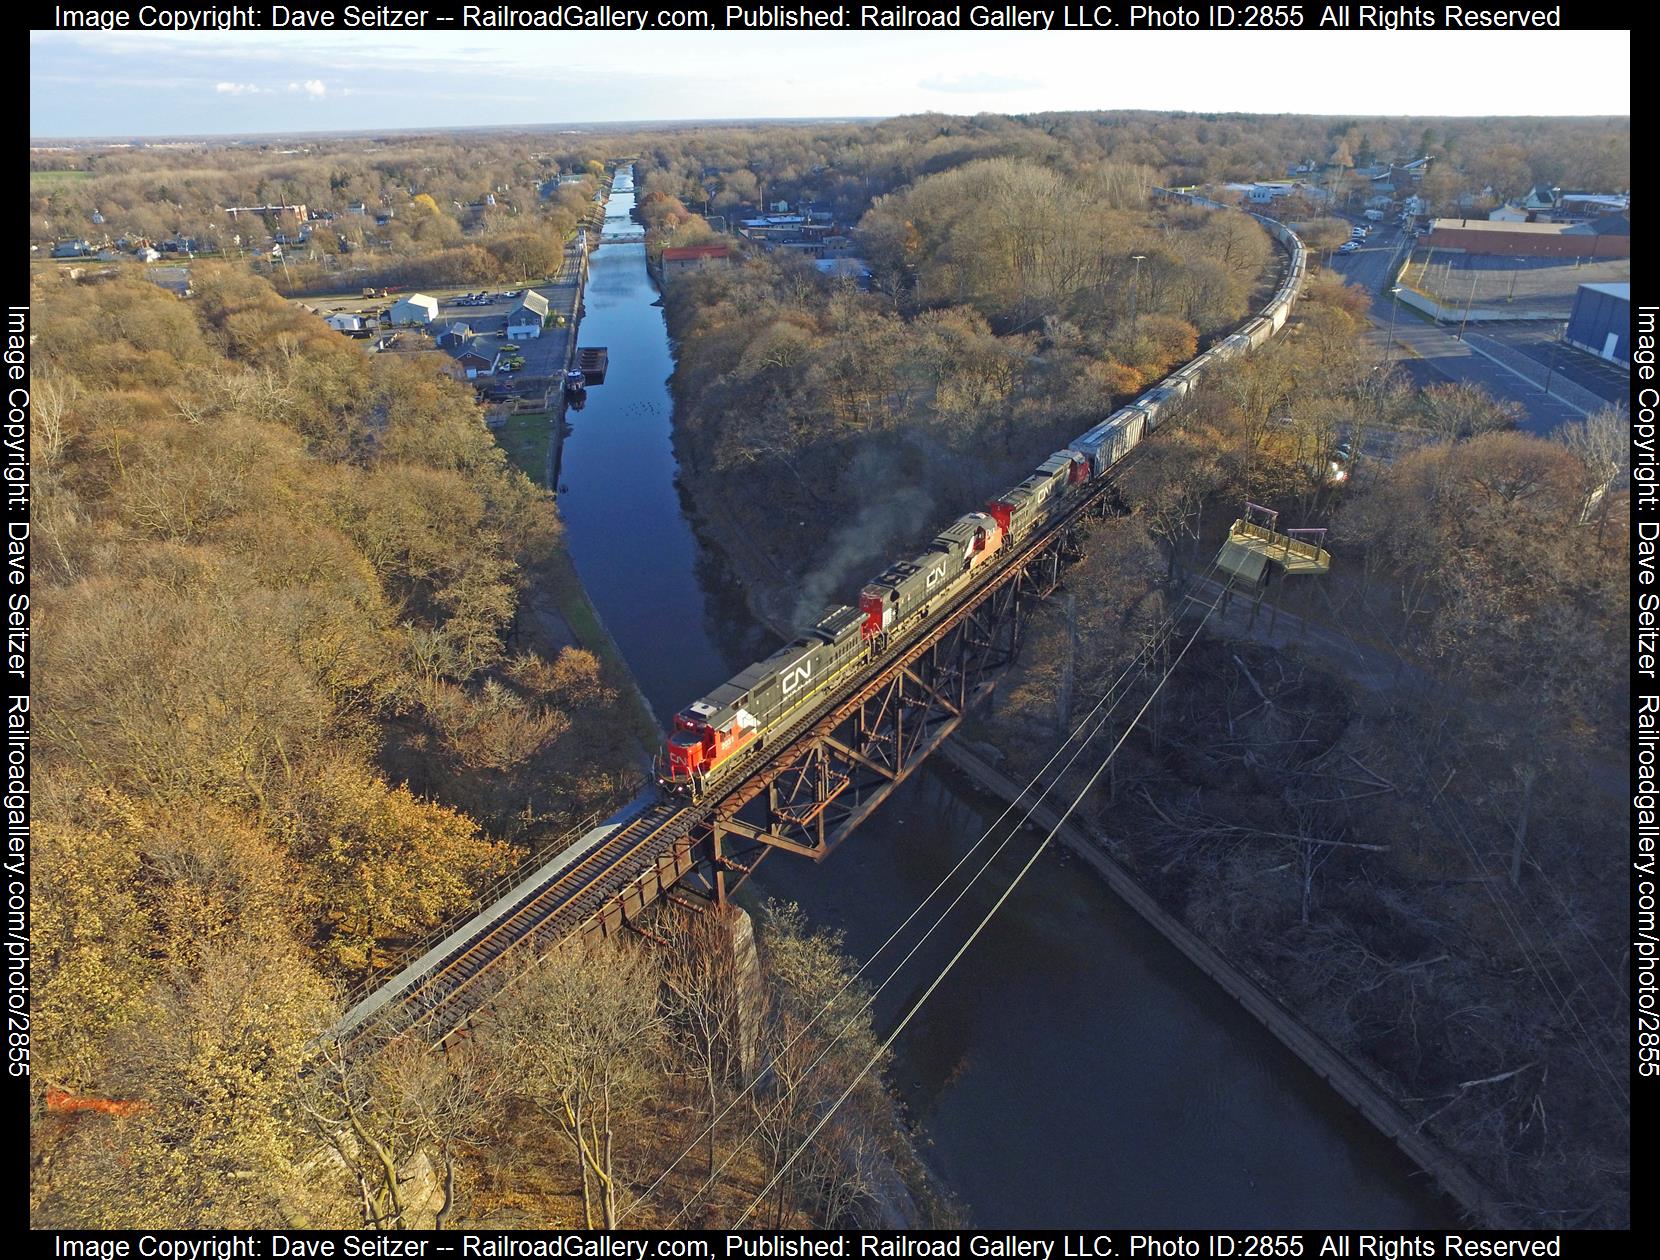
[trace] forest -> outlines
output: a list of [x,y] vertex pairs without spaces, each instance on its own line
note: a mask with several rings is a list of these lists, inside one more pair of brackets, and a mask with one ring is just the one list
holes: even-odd
[[[762,1150],[790,1150],[807,1118],[769,1095],[738,1096],[712,980],[716,961],[706,925],[682,924],[674,966],[642,949],[550,965],[496,1008],[501,1027],[447,1056],[410,1044],[331,1057],[318,1039],[353,994],[462,912],[486,883],[638,787],[642,754],[616,690],[592,653],[553,637],[524,611],[562,544],[551,500],[504,460],[467,392],[420,356],[368,355],[240,269],[199,263],[189,302],[133,277],[88,284],[57,276],[36,286],[34,586],[39,637],[33,870],[35,974],[31,1201],[35,1223],[66,1227],[411,1226],[420,1223],[603,1223],[686,1143],[732,1166],[703,1191],[694,1160],[638,1216],[649,1224],[675,1209],[718,1215],[765,1183]],[[877,1087],[765,1203],[782,1220],[839,1218],[867,1205],[869,1173],[843,1151],[894,1139]],[[769,1036],[786,1040],[845,975],[837,949],[783,907],[768,919]],[[824,1080],[870,1044],[856,1022],[830,1055],[828,1035],[793,1038]],[[602,1159],[584,1121],[560,1140],[554,1120],[593,1092],[604,1095]],[[699,1135],[716,1101],[732,1116]],[[581,1015],[583,1035],[552,1035]]]

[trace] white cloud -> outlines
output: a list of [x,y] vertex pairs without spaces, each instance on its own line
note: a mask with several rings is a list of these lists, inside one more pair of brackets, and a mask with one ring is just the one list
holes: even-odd
[[327,88],[321,79],[310,79],[303,83],[295,82],[289,82],[287,90],[291,93],[297,93],[302,92],[314,99],[321,99],[327,94]]
[[271,89],[263,89],[251,83],[219,82],[215,84],[215,93],[231,95],[253,94],[269,92]]

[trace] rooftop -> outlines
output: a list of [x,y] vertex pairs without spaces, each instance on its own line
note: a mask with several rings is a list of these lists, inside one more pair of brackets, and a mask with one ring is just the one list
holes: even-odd
[[678,261],[705,258],[727,257],[730,252],[729,246],[722,244],[707,244],[694,246],[672,247],[664,250],[662,258],[666,261]]
[[1629,282],[1624,283],[1590,283],[1581,285],[1580,288],[1612,296],[1630,302],[1631,286]]

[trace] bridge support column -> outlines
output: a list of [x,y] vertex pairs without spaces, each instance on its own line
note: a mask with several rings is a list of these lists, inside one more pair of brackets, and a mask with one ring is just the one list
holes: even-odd
[[710,911],[718,918],[721,934],[721,946],[726,953],[724,972],[736,989],[732,1006],[736,1026],[731,1030],[735,1061],[741,1085],[748,1085],[762,1069],[760,1049],[762,1027],[765,1016],[765,999],[752,919],[747,912],[735,905],[728,903]]

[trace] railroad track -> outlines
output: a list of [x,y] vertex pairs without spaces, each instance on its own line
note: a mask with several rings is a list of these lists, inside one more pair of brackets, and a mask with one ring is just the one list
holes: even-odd
[[501,961],[515,947],[529,945],[535,954],[577,931],[757,772],[781,756],[824,717],[900,665],[934,633],[979,599],[1030,552],[1045,546],[1055,533],[1071,525],[1121,472],[1117,468],[1064,516],[1024,540],[1022,545],[881,656],[854,671],[835,692],[814,705],[733,770],[699,802],[662,801],[650,807],[523,896],[506,914],[458,945],[380,1009],[339,1030],[342,1038],[355,1039],[375,1025],[381,1012],[400,1011],[399,1029],[425,1026],[440,1038],[457,1029],[507,975]]

